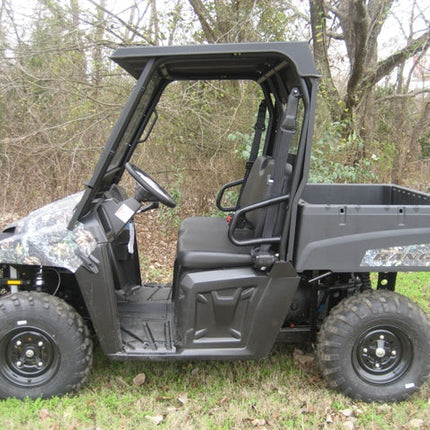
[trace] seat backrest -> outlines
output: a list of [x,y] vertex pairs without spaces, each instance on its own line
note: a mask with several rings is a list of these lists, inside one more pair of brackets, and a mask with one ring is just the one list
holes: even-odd
[[[242,208],[264,200],[269,198],[268,189],[271,183],[274,169],[275,161],[273,157],[269,156],[258,156],[254,162],[247,179],[243,187],[238,204],[238,208]],[[258,226],[263,209],[258,209],[246,213],[246,220],[254,227]],[[288,192],[292,176],[292,165],[287,163],[285,171],[285,176],[283,188],[283,192]]]
[[[248,176],[242,190],[238,204],[238,208],[242,208],[264,200],[267,196],[267,193],[274,167],[274,159],[269,156],[259,156],[255,160]],[[251,211],[246,214],[246,218],[249,223],[254,226],[257,226],[261,211],[261,209],[259,210]]]

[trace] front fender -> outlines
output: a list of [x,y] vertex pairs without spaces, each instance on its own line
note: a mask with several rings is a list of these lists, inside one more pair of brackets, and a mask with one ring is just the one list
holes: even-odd
[[82,258],[88,257],[95,249],[97,242],[92,233],[86,229],[82,223],[77,223],[73,230],[68,230],[67,227],[76,205],[82,197],[82,192],[66,197],[43,207],[31,213],[26,217],[7,227],[0,236],[0,263],[26,265],[40,265],[65,268],[74,273],[83,263]]

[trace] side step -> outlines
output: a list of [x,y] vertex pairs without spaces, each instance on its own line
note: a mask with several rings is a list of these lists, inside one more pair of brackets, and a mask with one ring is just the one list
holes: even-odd
[[131,354],[171,354],[177,352],[172,337],[173,331],[173,308],[171,300],[171,286],[156,284],[148,284],[134,289],[133,293],[128,295],[119,295],[117,301],[120,318],[120,326],[124,352]]

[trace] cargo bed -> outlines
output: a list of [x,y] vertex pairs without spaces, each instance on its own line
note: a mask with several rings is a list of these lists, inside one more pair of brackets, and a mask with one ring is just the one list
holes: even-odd
[[308,184],[305,188],[298,206],[298,226],[295,253],[296,259],[295,264],[298,271],[311,270],[331,270],[335,272],[350,272],[371,271],[386,272],[430,270],[430,195],[393,185],[339,184]]

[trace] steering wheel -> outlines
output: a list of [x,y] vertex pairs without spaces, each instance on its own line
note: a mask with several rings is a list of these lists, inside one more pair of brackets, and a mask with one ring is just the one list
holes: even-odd
[[161,203],[169,207],[174,208],[176,205],[176,203],[170,195],[158,184],[148,175],[139,168],[131,163],[127,162],[125,166],[127,170],[130,174],[137,182],[141,186],[149,193],[155,197]]

